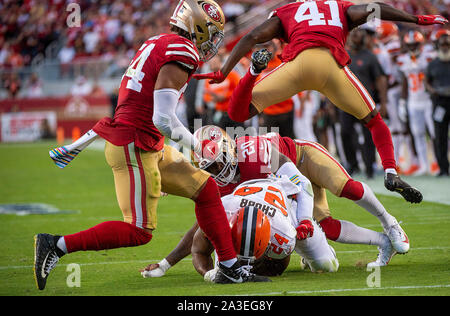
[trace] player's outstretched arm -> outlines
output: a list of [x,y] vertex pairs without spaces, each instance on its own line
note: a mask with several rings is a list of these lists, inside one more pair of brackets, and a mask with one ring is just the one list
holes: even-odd
[[193,226],[183,237],[175,248],[162,260],[158,263],[154,264],[149,264],[147,267],[140,271],[143,277],[160,277],[164,275],[168,269],[172,267],[184,258],[191,254],[191,249],[193,242],[194,236],[199,227],[196,221]]
[[348,8],[347,13],[349,24],[349,28],[352,29],[368,22],[371,17],[376,17],[387,21],[402,22],[413,23],[421,25],[447,24],[448,20],[439,15],[420,15],[416,16],[403,11],[381,2],[372,3],[363,5],[355,5]]
[[192,252],[192,262],[196,270],[200,275],[204,276],[209,271],[213,270],[214,266],[213,261],[211,255],[214,250],[212,245],[201,230],[197,229],[194,236],[191,252]]
[[228,75],[241,59],[253,49],[255,45],[267,42],[280,36],[282,32],[282,27],[280,19],[277,17],[272,17],[248,33],[236,44],[227,60],[226,61],[220,71],[206,74],[194,75],[194,78],[199,79],[211,79],[210,83],[219,83],[225,80]]

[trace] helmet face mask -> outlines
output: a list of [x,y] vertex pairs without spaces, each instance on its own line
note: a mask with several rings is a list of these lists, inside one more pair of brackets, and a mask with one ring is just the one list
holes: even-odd
[[206,41],[201,44],[199,49],[200,57],[202,61],[206,62],[212,59],[218,52],[218,51],[224,40],[224,32],[219,30],[215,25],[209,25],[208,28],[208,32],[210,36],[209,40]]
[[190,34],[191,39],[197,48],[200,54],[200,59],[205,62],[208,61],[217,54],[219,48],[222,44],[224,39],[224,31],[225,17],[219,5],[212,0],[181,0],[176,8],[172,17],[170,20],[170,24],[176,26]]

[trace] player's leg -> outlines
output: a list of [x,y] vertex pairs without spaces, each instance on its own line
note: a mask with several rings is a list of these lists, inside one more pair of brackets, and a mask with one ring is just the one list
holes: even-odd
[[262,282],[270,280],[252,274],[248,274],[244,271],[238,269],[240,266],[237,260],[232,240],[230,228],[226,214],[220,198],[220,193],[217,185],[207,172],[196,168],[179,152],[169,146],[165,146],[164,151],[164,157],[159,164],[159,169],[161,173],[162,183],[162,190],[167,193],[192,199],[195,203],[195,213],[200,229],[206,234],[216,250],[219,260],[220,272],[217,276],[216,282],[220,283],[229,282],[233,278],[236,282],[241,281]]
[[278,104],[307,89],[307,87],[313,86],[313,82],[318,82],[317,85],[321,85],[324,79],[319,76],[313,76],[306,79],[303,77],[302,68],[305,56],[305,51],[292,61],[282,64],[256,82],[253,88],[251,102],[260,113],[266,108],[274,104]]
[[410,127],[412,135],[413,135],[414,143],[416,149],[419,162],[419,170],[413,174],[417,175],[423,175],[427,173],[429,169],[428,156],[428,152],[426,136],[426,127],[425,112],[423,109],[419,109],[413,102],[408,105],[408,109],[410,121]]
[[[298,164],[299,170],[307,176],[313,184],[314,194],[314,216],[323,228],[328,238],[332,240],[344,243],[350,243],[376,245],[379,247],[386,247],[386,243],[390,240],[398,252],[404,253],[409,250],[409,243],[405,243],[406,235],[394,217],[390,215],[376,197],[370,188],[366,184],[353,180],[339,163],[330,155],[326,149],[319,144],[311,142],[297,141],[297,151],[299,158]],[[329,209],[326,197],[325,188],[338,197],[344,197],[351,200],[379,219],[389,239],[383,234],[360,227],[352,223],[345,221],[340,221],[332,218]]]
[[310,268],[312,272],[337,272],[339,266],[339,262],[337,258],[334,250],[328,243],[325,234],[314,220],[313,224],[314,228],[314,233],[312,237],[302,240],[297,240],[295,250],[306,262]]
[[[420,203],[423,197],[419,191],[400,179],[396,172],[396,164],[391,134],[389,129],[376,109],[375,103],[365,88],[348,67],[340,68],[334,60],[326,63],[329,70],[329,74],[327,82],[323,88],[319,91],[329,98],[337,107],[361,120],[370,131],[376,148],[380,156],[385,173],[385,185],[388,190],[397,192],[403,196],[408,202],[415,203]],[[333,58],[330,54],[328,58]],[[312,72],[313,68],[308,71]]]
[[[116,146],[108,142],[105,146],[105,152],[106,160],[113,170],[117,199],[125,221],[108,221],[83,231],[65,236],[56,236],[45,234],[36,235],[35,258],[35,275],[39,289],[44,289],[49,272],[53,269],[60,257],[68,253],[93,250],[95,251],[125,247],[132,247],[147,244],[152,238],[152,231],[156,226],[156,207],[160,192],[160,178],[157,169],[158,161],[161,157],[161,152],[145,152],[134,146],[134,142],[125,146]],[[50,261],[46,258],[51,257]]]

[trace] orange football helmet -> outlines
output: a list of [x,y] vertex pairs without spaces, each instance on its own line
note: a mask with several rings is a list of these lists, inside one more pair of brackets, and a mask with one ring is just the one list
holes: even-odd
[[425,39],[422,33],[418,31],[409,31],[409,32],[405,34],[404,39],[405,44],[407,44],[407,45],[420,43],[421,44],[425,42]]
[[252,206],[247,206],[249,207],[242,208],[231,218],[230,223],[234,248],[240,259],[253,261],[261,258],[264,254],[270,242],[271,226],[268,217],[260,210]]
[[417,31],[408,31],[410,32],[406,33],[403,40],[408,50],[411,55],[416,56],[420,55],[422,48],[423,43],[425,43],[425,38],[421,32]]
[[386,44],[387,43],[393,39],[397,38],[399,34],[399,30],[397,25],[395,23],[387,21],[381,21],[381,22],[377,28],[377,31],[378,37],[382,43]]
[[437,42],[440,38],[441,36],[446,35],[450,36],[450,30],[446,29],[440,29],[440,30],[433,32],[431,36],[431,40],[434,42]]

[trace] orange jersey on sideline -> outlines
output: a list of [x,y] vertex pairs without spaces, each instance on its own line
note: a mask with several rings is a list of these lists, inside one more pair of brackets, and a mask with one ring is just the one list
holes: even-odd
[[[238,73],[232,70],[228,76],[222,83],[216,84],[211,84],[207,81],[205,85],[204,102],[213,102],[215,103],[215,110],[223,112],[227,112],[229,102],[231,97],[234,90],[237,86],[240,80],[240,77]],[[216,102],[214,100],[214,95],[224,98],[223,101]]]

